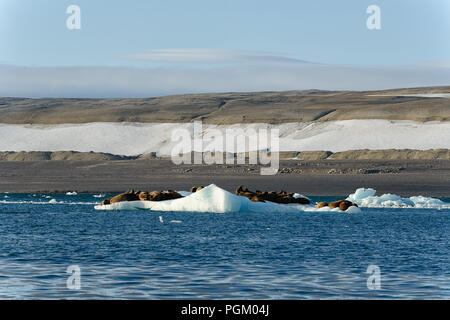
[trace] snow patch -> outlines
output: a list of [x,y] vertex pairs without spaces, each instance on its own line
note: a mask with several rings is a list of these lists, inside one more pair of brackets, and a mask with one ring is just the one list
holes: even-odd
[[[328,150],[334,152],[361,149],[411,149],[422,150],[443,148],[450,149],[450,122],[420,122],[400,120],[395,121],[387,120],[372,120],[351,120],[320,122],[287,123],[278,125],[260,124],[256,123],[250,124],[219,125],[203,124],[203,132],[198,132],[196,138],[213,134],[218,129],[225,133],[227,129],[257,130],[262,129],[278,129],[280,133],[280,151],[305,151]],[[186,129],[193,133],[193,123],[87,123],[85,124],[28,125],[0,124],[0,151],[75,151],[86,152],[90,151],[132,156],[154,152],[159,156],[170,156],[173,149],[180,141],[171,142],[172,132],[177,129]],[[203,152],[212,151],[210,141],[204,141]],[[222,149],[215,151],[235,152],[226,146]],[[260,145],[260,150],[270,146]],[[238,150],[236,152],[252,151],[256,150]],[[186,147],[191,151],[190,144]]]

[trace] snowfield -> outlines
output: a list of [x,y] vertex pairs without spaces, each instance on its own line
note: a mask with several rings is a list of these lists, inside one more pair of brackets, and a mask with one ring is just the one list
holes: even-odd
[[[241,129],[245,130],[254,129],[278,129],[280,134],[280,151],[308,151],[325,150],[335,152],[360,149],[411,149],[422,150],[443,148],[450,149],[450,122],[429,122],[374,120],[345,120],[343,121],[288,123],[278,125],[258,124],[210,125],[203,124],[202,130],[195,133],[196,138],[205,137],[212,134],[217,128],[225,135],[226,129]],[[160,156],[170,156],[174,146],[179,145],[180,141],[172,141],[172,133],[178,129],[186,129],[193,135],[193,123],[89,123],[87,124],[40,125],[22,125],[0,124],[0,151],[75,151],[86,152],[90,151],[132,156],[153,152]],[[224,141],[222,149],[215,147],[217,151],[237,152],[254,151],[241,149],[233,150]],[[203,151],[215,151],[210,142],[204,140]],[[201,151],[188,145],[187,150]],[[257,149],[265,149],[267,145],[260,144]]]

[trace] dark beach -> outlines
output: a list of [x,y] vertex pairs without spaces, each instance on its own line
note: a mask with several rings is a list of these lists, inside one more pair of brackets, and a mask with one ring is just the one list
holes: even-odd
[[279,174],[272,176],[260,176],[258,166],[246,165],[175,165],[169,160],[150,160],[58,161],[14,161],[0,162],[0,192],[21,193],[39,193],[76,191],[82,193],[109,193],[122,192],[132,188],[143,190],[188,190],[193,186],[215,184],[233,192],[238,185],[243,184],[253,190],[285,190],[289,192],[297,192],[307,195],[347,195],[362,187],[376,189],[378,194],[393,193],[404,196],[420,195],[435,197],[450,197],[450,160],[319,160],[313,161],[281,160]]

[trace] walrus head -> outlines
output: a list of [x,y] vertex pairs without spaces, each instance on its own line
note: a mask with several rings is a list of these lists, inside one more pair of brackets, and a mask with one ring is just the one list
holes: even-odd
[[265,202],[265,200],[261,198],[256,195],[252,196],[254,197],[251,197],[250,201],[255,202]]
[[245,186],[241,185],[236,188],[236,192],[234,193],[238,194],[242,192],[243,192],[243,187]]
[[149,196],[148,192],[141,192],[139,195],[139,199],[142,201],[146,201],[150,200],[150,194]]
[[328,203],[326,202],[320,202],[317,204],[317,208],[320,208],[328,206]]

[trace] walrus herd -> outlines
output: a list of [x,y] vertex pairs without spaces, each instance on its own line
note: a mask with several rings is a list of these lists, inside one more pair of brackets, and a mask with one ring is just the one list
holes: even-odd
[[135,201],[160,201],[171,200],[176,199],[184,197],[176,192],[172,190],[164,191],[154,191],[150,192],[146,191],[146,192],[130,190],[130,191],[118,195],[111,198],[104,199],[101,204],[104,205],[116,203],[120,202]]
[[[267,201],[280,204],[310,204],[310,200],[304,197],[294,197],[294,193],[288,193],[283,190],[279,192],[273,191],[251,191],[241,185],[236,188],[236,195],[245,197],[254,202],[265,202]],[[121,202],[136,201],[162,201],[183,198],[183,196],[177,192],[172,190],[162,191],[154,191],[150,192],[146,191],[134,191],[133,189],[129,191],[110,198],[104,199],[100,204],[105,205]],[[351,206],[359,207],[356,204],[347,200],[340,200],[331,203],[321,202],[317,203],[317,208],[327,207],[334,208],[338,208],[343,211],[347,210]],[[190,189],[191,194],[197,192],[203,189],[204,186],[195,187],[195,186]]]
[[236,194],[240,196],[244,196],[248,198],[251,202],[264,202],[268,201],[281,204],[288,204],[292,203],[303,204],[310,204],[310,200],[306,198],[302,197],[294,197],[294,193],[287,193],[286,191],[274,192],[276,191],[266,192],[268,191],[263,192],[258,190],[254,192],[250,191],[242,185],[236,188]]

